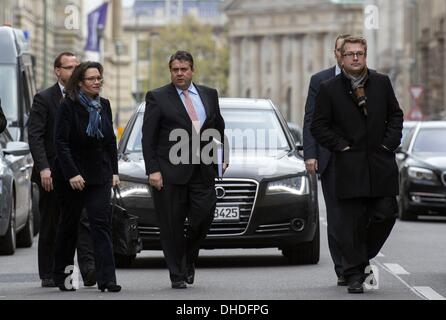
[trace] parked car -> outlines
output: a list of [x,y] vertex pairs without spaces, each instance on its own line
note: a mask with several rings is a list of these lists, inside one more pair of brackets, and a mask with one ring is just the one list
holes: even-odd
[[28,144],[24,142],[18,142],[14,141],[7,130],[0,134],[0,255],[9,255],[14,254],[16,247],[31,247],[33,242],[34,230],[31,191],[32,193],[31,175],[33,163]]
[[[3,110],[7,119],[9,132],[14,141],[28,142],[27,130],[26,128],[33,99],[37,91],[34,72],[34,58],[30,53],[24,31],[6,26],[1,26],[0,31],[0,96]],[[39,190],[37,184],[33,183],[32,194],[34,220],[34,231],[36,235],[39,229],[40,216],[38,203],[39,201]]]
[[401,220],[416,220],[419,215],[446,215],[446,121],[439,121],[437,122],[419,122],[408,134],[397,154],[400,175],[399,216]]
[[[227,248],[262,248],[277,247],[292,264],[314,264],[318,262],[320,246],[319,229],[319,216],[315,178],[306,172],[303,159],[299,156],[287,124],[280,112],[270,100],[240,99],[221,98],[220,103],[221,111],[226,123],[225,133],[229,139],[231,148],[230,165],[222,180],[216,180],[217,207],[209,234],[201,246],[206,249]],[[128,212],[139,217],[139,233],[142,238],[144,250],[161,250],[159,237],[160,233],[143,160],[141,141],[141,132],[145,103],[142,103],[127,125],[119,145],[119,168],[122,200]],[[121,265],[128,265],[135,256],[117,257],[116,262]],[[262,143],[261,132],[266,133],[266,142]],[[276,134],[269,136],[269,131]]]

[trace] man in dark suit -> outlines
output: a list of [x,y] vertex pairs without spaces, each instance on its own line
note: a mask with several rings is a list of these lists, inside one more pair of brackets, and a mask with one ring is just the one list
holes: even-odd
[[399,146],[402,134],[403,114],[396,99],[389,77],[375,72],[370,72],[366,66],[367,44],[366,39],[350,37],[345,40],[341,49],[343,72],[335,78],[322,83],[316,99],[316,107],[311,131],[316,141],[333,153],[336,178],[334,184],[337,201],[339,219],[334,220],[334,226],[336,240],[341,250],[343,275],[347,278],[349,293],[363,293],[364,273],[369,264],[369,260],[377,255],[388,237],[394,225],[397,211],[396,196],[398,192],[398,171],[395,159],[394,150]]
[[[64,88],[78,63],[76,56],[69,52],[63,52],[55,59],[54,69],[58,82],[51,87],[35,95],[29,118],[28,127],[29,143],[34,162],[32,180],[39,185],[40,198],[38,203],[41,216],[38,247],[38,255],[39,275],[42,281],[42,287],[54,287],[53,275],[54,245],[59,215],[59,208],[54,190],[52,173],[56,155],[54,141],[54,130],[55,114],[64,96]],[[89,231],[88,221],[86,215],[80,222],[78,249],[78,260],[85,286],[93,286],[96,282],[95,277],[94,256]]]
[[334,220],[339,218],[336,212],[337,207],[336,202],[334,186],[334,165],[331,159],[331,153],[325,148],[317,143],[310,131],[310,129],[314,113],[316,97],[322,82],[333,78],[341,73],[341,66],[342,60],[341,49],[344,39],[351,35],[346,34],[337,36],[335,43],[334,55],[337,62],[336,66],[330,68],[322,71],[312,76],[311,79],[305,109],[303,132],[303,136],[304,158],[307,171],[311,174],[319,173],[321,178],[323,193],[326,206],[328,242],[331,256],[334,263],[334,268],[338,278],[337,284],[341,286],[347,285],[346,281],[342,273],[341,255],[340,250],[335,240],[336,238],[333,228]]
[[1,133],[6,129],[7,125],[7,121],[2,109],[1,104],[1,98],[0,101],[0,133]]
[[[147,176],[148,174],[161,231],[161,242],[173,289],[183,289],[194,282],[195,268],[201,241],[205,238],[213,219],[216,204],[215,181],[217,169],[215,164],[205,160],[201,154],[203,147],[213,139],[199,142],[205,131],[213,130],[215,139],[223,142],[225,124],[220,112],[217,90],[192,83],[194,64],[192,55],[185,51],[178,51],[170,58],[169,65],[172,83],[147,93],[146,98],[146,108],[144,118],[142,144]],[[185,237],[184,226],[186,217],[188,221],[188,228]],[[180,142],[170,136],[181,136]],[[180,146],[179,152],[172,152]],[[223,173],[227,165],[223,164]],[[200,153],[201,157],[196,157]]]

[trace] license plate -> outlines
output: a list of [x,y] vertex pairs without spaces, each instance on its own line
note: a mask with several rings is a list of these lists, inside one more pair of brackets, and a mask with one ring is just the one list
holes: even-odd
[[216,207],[214,217],[214,221],[239,221],[240,217],[240,212],[239,207]]

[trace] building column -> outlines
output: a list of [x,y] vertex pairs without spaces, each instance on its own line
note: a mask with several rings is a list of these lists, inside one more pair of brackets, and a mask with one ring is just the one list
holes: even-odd
[[250,57],[251,65],[250,69],[251,85],[251,97],[255,98],[259,98],[261,95],[261,62],[260,49],[261,37],[251,37],[250,40]]
[[292,83],[292,109],[291,107],[292,113],[290,116],[291,121],[301,125],[303,124],[303,118],[305,106],[305,98],[302,94],[302,89],[303,62],[302,57],[303,57],[301,36],[296,36],[292,38],[292,77],[291,75]]
[[230,74],[229,91],[231,96],[236,97],[241,97],[240,79],[241,59],[241,38],[232,37],[230,40]]
[[282,74],[281,70],[282,64],[282,36],[274,36],[272,40],[272,48],[273,46],[272,55],[272,99],[275,105],[281,106],[282,104],[281,94]]

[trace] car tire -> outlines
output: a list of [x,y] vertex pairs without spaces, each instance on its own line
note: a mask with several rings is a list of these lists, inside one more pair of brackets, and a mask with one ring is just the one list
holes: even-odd
[[0,237],[0,255],[12,255],[15,253],[16,245],[16,232],[15,209],[15,197],[14,195],[12,199],[11,206],[10,219],[8,225],[9,225],[7,231],[5,235]]
[[137,255],[130,255],[130,256],[118,254],[114,254],[116,268],[127,268],[131,267],[133,261],[135,260],[136,256]]
[[288,260],[289,264],[296,265],[296,264],[303,265],[312,264],[316,264],[319,262],[320,254],[320,230],[319,221],[317,222],[316,231],[313,240],[309,242],[297,245],[291,248],[283,248],[282,253]]
[[403,221],[415,221],[418,219],[417,215],[410,212],[410,207],[406,205],[406,201],[404,199],[405,197],[400,195],[398,201],[398,215],[400,220]]
[[28,218],[25,226],[17,235],[17,247],[26,248],[32,247],[34,234],[34,221],[33,223],[34,218],[32,210],[28,213]]

